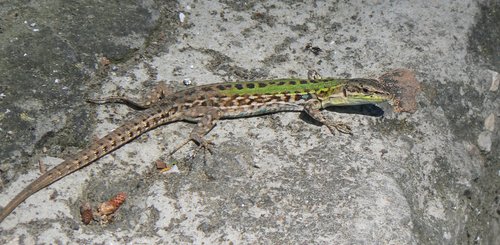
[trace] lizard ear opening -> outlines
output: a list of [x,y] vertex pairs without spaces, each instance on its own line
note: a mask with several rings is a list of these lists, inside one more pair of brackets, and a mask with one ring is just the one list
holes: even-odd
[[361,88],[364,94],[365,92],[365,94],[369,93],[369,89],[365,87],[361,86]]
[[343,87],[342,90],[343,96],[346,97],[347,97],[347,91],[345,87]]

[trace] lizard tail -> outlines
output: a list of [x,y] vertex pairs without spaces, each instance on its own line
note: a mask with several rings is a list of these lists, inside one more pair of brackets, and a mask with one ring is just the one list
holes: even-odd
[[172,110],[153,108],[142,113],[134,119],[125,123],[120,127],[114,130],[88,147],[87,149],[81,151],[50,170],[42,175],[30,184],[14,197],[0,212],[0,223],[19,205],[32,195],[49,185],[79,169],[88,165],[107,154],[115,150],[146,132],[158,126],[173,121],[168,118],[173,114]]

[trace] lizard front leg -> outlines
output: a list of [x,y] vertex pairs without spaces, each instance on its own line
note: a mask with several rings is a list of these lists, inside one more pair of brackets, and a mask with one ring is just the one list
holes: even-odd
[[87,99],[87,102],[98,104],[117,103],[124,104],[134,109],[139,110],[143,110],[149,108],[162,100],[169,95],[173,93],[173,89],[163,81],[156,85],[151,92],[147,94],[146,98],[142,101],[135,101],[135,100],[125,96],[113,96],[101,98],[93,99]]
[[339,131],[339,132],[347,134],[352,134],[350,126],[342,122],[332,122],[327,120],[320,110],[321,106],[321,102],[316,99],[312,99],[314,100],[310,100],[305,104],[304,109],[304,111],[310,116],[317,121],[323,124],[328,127],[328,128],[332,134],[335,134],[335,131]]

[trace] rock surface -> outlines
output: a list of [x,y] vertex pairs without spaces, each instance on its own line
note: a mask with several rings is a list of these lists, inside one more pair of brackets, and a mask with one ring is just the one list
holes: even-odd
[[[499,106],[498,85],[500,34],[500,6],[494,1],[302,1],[103,1],[46,1],[5,1],[0,4],[0,138],[1,207],[39,175],[38,160],[50,168],[134,115],[132,110],[120,105],[95,106],[85,103],[85,99],[121,94],[139,98],[162,80],[182,89],[184,80],[199,85],[213,82],[288,77],[306,77],[307,69],[315,69],[325,77],[377,77],[395,68],[412,69],[421,83],[415,113],[395,113],[388,104],[379,105],[385,112],[383,117],[327,112],[330,119],[350,122],[355,135],[330,135],[327,129],[316,125],[294,113],[282,113],[253,118],[222,121],[206,136],[216,144],[214,153],[191,155],[196,146],[188,145],[174,155],[180,173],[159,173],[154,164],[190,135],[192,125],[185,123],[171,124],[152,131],[93,164],[63,179],[32,196],[0,224],[0,244],[62,243],[177,244],[181,243],[352,244],[499,244],[500,206]],[[120,192],[126,192],[128,197],[110,223],[82,225],[79,207],[86,202],[95,204],[105,201]]]

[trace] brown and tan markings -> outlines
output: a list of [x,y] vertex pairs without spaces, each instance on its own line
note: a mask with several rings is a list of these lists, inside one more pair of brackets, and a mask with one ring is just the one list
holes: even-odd
[[193,141],[206,148],[210,149],[210,142],[204,139],[204,135],[211,130],[219,119],[253,116],[275,112],[298,111],[304,111],[314,119],[327,126],[331,132],[351,133],[351,128],[345,123],[328,121],[320,110],[328,106],[368,104],[391,100],[393,97],[383,85],[374,80],[337,79],[331,78],[322,79],[318,76],[313,75],[314,79],[279,79],[250,82],[222,83],[187,88],[173,94],[166,85],[161,84],[147,96],[145,101],[138,102],[126,97],[115,96],[90,101],[96,103],[122,103],[138,110],[136,117],[126,122],[110,133],[42,175],[19,193],[0,211],[0,222],[6,218],[19,204],[38,191],[77,170],[90,164],[105,155],[115,150],[146,132],[164,124],[180,121],[187,121],[196,123],[188,139],[175,148],[174,152],[188,142]]

